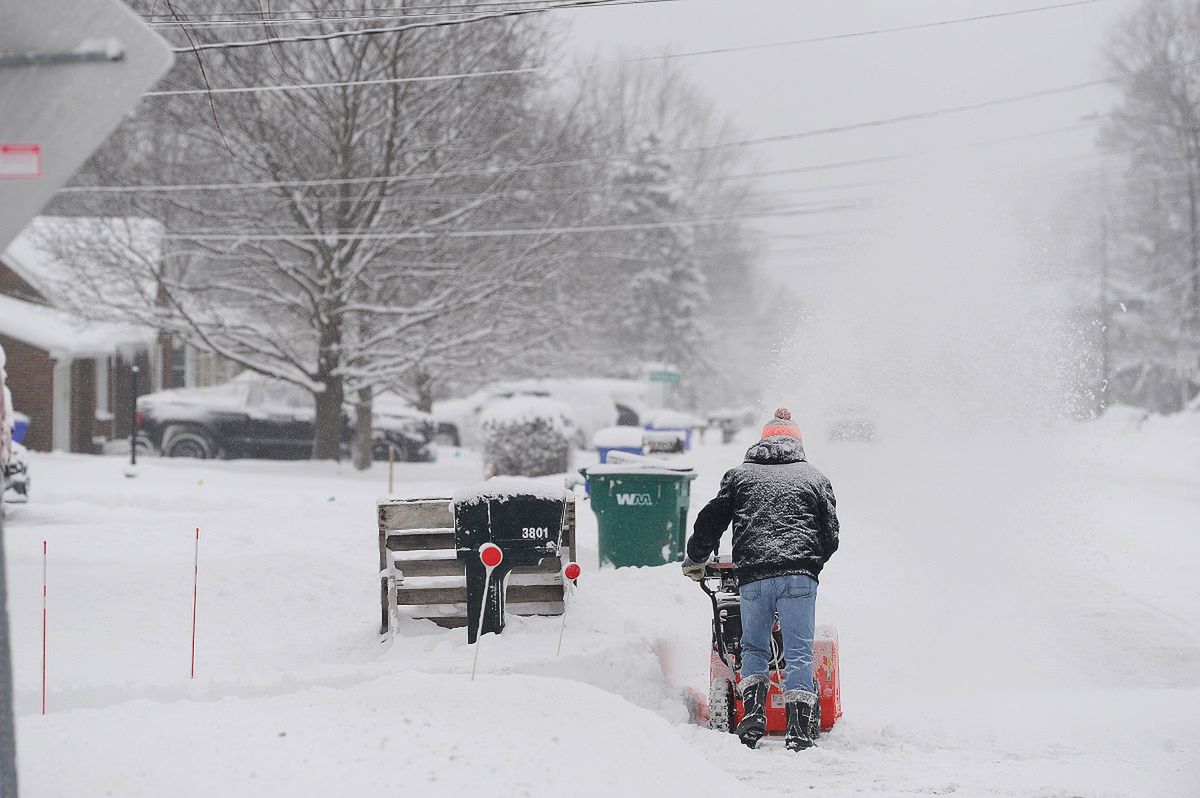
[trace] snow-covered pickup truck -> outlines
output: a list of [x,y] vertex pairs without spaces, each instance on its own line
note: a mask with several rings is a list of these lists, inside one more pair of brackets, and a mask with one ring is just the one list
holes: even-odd
[[[259,377],[245,375],[224,384],[201,388],[175,389],[149,394],[137,399],[138,446],[168,457],[302,459],[311,456],[315,425],[315,409],[312,394],[296,385]],[[390,445],[395,447],[398,460],[428,463],[436,458],[435,425],[431,416],[391,401],[373,414],[373,453],[376,459],[386,459]],[[353,414],[348,407],[343,413],[344,446],[348,452],[353,436]]]

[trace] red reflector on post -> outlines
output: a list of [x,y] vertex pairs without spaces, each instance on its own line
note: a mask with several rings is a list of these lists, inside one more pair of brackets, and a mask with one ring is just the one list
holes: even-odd
[[499,546],[492,543],[486,543],[480,547],[479,552],[480,559],[484,566],[488,568],[496,568],[503,560],[503,553]]

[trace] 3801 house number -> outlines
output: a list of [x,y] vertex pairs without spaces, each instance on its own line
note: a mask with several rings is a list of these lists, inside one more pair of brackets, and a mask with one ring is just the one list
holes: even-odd
[[550,535],[549,528],[545,527],[524,527],[521,535],[522,539],[548,539]]

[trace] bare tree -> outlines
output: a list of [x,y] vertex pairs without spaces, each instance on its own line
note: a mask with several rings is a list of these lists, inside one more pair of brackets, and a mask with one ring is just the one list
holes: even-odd
[[1114,73],[1122,77],[1123,99],[1103,131],[1102,142],[1111,151],[1127,158],[1129,166],[1119,213],[1114,214],[1109,250],[1121,261],[1119,272],[1133,278],[1124,296],[1135,308],[1137,322],[1126,324],[1131,330],[1124,359],[1137,367],[1140,376],[1129,378],[1144,384],[1150,368],[1173,370],[1182,356],[1200,349],[1200,4],[1192,0],[1147,0],[1119,24],[1109,42],[1105,55]]
[[[518,291],[539,258],[512,259],[508,250],[474,252],[454,236],[502,216],[518,172],[505,169],[528,156],[527,122],[533,78],[506,73],[486,79],[414,81],[410,77],[521,69],[535,59],[544,37],[529,23],[502,20],[393,34],[198,53],[202,71],[186,56],[179,59],[174,85],[194,89],[212,77],[225,86],[336,84],[290,90],[150,98],[124,149],[139,157],[107,174],[109,179],[175,184],[230,183],[226,190],[132,193],[131,210],[167,221],[171,243],[163,266],[140,276],[156,286],[152,300],[142,293],[92,311],[141,320],[254,371],[311,389],[316,403],[315,458],[339,457],[345,397],[357,393],[365,401],[374,386],[394,381],[417,361],[402,347],[437,319],[483,306],[505,292]],[[232,34],[184,28],[189,42]],[[318,12],[347,5],[339,0],[310,3]],[[428,251],[440,252],[431,266]]]

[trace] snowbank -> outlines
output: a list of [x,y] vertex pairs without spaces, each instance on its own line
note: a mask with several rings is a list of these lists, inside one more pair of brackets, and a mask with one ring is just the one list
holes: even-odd
[[[214,796],[413,795],[581,796],[714,795],[924,796],[1194,798],[1200,779],[1200,606],[1195,584],[1200,508],[1193,418],[1165,418],[1119,434],[1094,423],[1022,437],[842,447],[813,442],[809,455],[838,488],[842,548],[821,575],[818,620],[840,629],[845,718],[817,749],[795,757],[772,740],[759,752],[689,723],[681,688],[706,689],[711,604],[678,567],[599,569],[596,518],[580,504],[577,537],[584,574],[569,600],[562,656],[554,656],[562,618],[510,618],[506,634],[483,638],[477,683],[468,680],[474,653],[464,632],[408,619],[389,645],[380,639],[376,496],[387,483],[383,467],[357,473],[347,463],[144,460],[138,480],[124,479],[119,458],[31,454],[40,485],[37,502],[9,507],[5,536],[22,795]],[[470,452],[432,464],[396,464],[397,492],[411,496],[447,496],[476,479],[483,464]],[[741,445],[696,448],[691,518],[743,455]],[[42,540],[50,541],[48,714],[40,716]],[[194,538],[201,526],[197,679],[188,679]]]
[[[416,796],[642,796],[652,794],[669,772],[672,794],[717,798],[754,794],[687,744],[667,721],[604,690],[569,680],[522,675],[483,675],[473,683],[465,673],[447,675],[405,671],[371,679],[344,679],[280,695],[163,703],[139,700],[104,710],[80,710],[23,718],[20,727],[23,795],[90,795],[212,797],[409,795]],[[58,741],[72,741],[69,763],[54,753]],[[94,729],[86,739],[79,737],[80,728]]]

